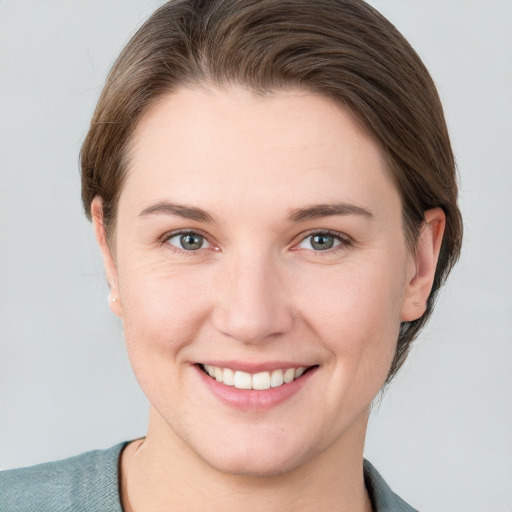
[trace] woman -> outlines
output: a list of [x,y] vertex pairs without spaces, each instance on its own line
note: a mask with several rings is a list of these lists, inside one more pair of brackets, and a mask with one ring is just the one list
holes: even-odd
[[436,293],[458,257],[462,232],[453,157],[440,102],[431,79],[417,55],[392,25],[363,1],[210,1],[175,0],[161,7],[125,47],[107,80],[82,149],[82,187],[85,210],[93,222],[111,291],[110,307],[123,321],[128,353],[136,376],[151,405],[147,437],[57,463],[2,474],[4,510],[198,510],[243,508],[247,510],[414,510],[392,492],[371,464],[362,460],[370,403],[401,367],[413,340],[430,315]]

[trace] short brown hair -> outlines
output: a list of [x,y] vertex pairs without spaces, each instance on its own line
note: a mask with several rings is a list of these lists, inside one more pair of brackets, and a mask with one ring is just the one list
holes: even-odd
[[418,55],[394,26],[363,0],[174,0],[165,4],[152,15],[127,44],[112,68],[101,95],[81,151],[82,197],[87,217],[91,216],[91,201],[98,195],[103,199],[104,223],[109,235],[115,225],[117,203],[125,177],[127,148],[141,115],[160,98],[182,87],[201,85],[222,86],[236,84],[248,87],[257,93],[297,88],[320,94],[349,109],[380,145],[388,156],[390,170],[402,199],[405,235],[413,249],[427,209],[440,206],[446,214],[446,227],[432,291],[428,300],[426,312],[421,318],[401,325],[395,356],[388,377],[388,382],[404,362],[411,344],[431,314],[437,292],[459,256],[462,236],[462,220],[457,204],[457,189],[455,164],[442,108],[434,83]]

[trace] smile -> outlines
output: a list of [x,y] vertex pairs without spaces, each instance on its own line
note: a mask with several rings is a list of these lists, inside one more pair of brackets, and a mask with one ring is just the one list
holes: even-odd
[[312,367],[305,367],[278,369],[271,371],[265,371],[252,374],[246,372],[233,370],[229,368],[223,368],[205,364],[200,366],[205,373],[218,382],[228,386],[232,386],[238,389],[251,390],[267,390],[271,388],[277,388],[290,383],[299,378]]

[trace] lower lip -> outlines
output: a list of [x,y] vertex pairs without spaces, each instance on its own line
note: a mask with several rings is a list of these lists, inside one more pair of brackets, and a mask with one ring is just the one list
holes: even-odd
[[202,369],[195,365],[195,368],[202,380],[214,396],[230,407],[242,410],[258,411],[262,411],[270,409],[286,401],[298,393],[316,372],[317,367],[312,368],[300,377],[290,383],[265,390],[252,390],[240,389],[220,383],[207,375]]

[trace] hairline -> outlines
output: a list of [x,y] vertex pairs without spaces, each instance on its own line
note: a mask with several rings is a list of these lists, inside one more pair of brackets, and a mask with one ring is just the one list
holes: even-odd
[[240,87],[261,98],[265,98],[281,92],[299,92],[312,95],[329,101],[337,108],[350,117],[360,134],[368,138],[377,145],[385,160],[385,166],[386,176],[398,193],[400,201],[402,216],[402,229],[408,249],[413,255],[416,251],[418,230],[410,226],[406,215],[403,195],[400,189],[396,173],[392,171],[398,164],[393,160],[386,147],[377,136],[347,103],[335,97],[310,86],[295,84],[292,79],[287,83],[283,81],[277,86],[270,88],[257,87],[245,82],[229,80],[214,80],[206,76],[202,78],[184,80],[155,95],[152,99],[139,114],[126,138],[121,151],[121,173],[113,210],[109,225],[105,227],[110,248],[114,249],[119,200],[129,173],[137,141],[137,134],[142,123],[163,103],[170,97],[176,95],[185,90],[212,93],[228,90],[232,87]]

